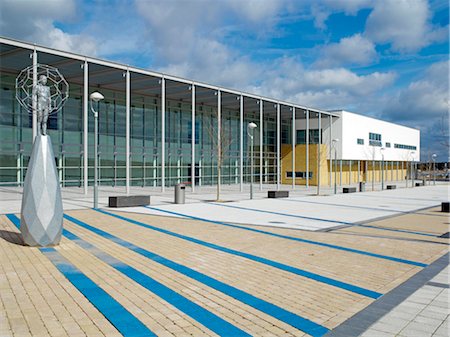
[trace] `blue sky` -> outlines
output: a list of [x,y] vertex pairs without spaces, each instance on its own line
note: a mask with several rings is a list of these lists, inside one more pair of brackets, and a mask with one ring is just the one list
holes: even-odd
[[422,145],[422,160],[427,160],[432,153],[439,153],[439,160],[448,160],[449,9],[447,0],[198,0],[135,0],[123,1],[101,0],[94,1],[70,0],[2,0],[0,4],[1,19],[0,24],[1,35],[66,50],[98,57],[233,88],[266,95],[324,109],[343,109],[380,118],[421,129]]

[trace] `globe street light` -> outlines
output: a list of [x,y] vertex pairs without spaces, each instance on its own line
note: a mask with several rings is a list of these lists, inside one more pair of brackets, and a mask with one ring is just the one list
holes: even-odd
[[433,166],[433,185],[436,185],[436,162],[437,154],[433,153],[435,154],[432,154]]
[[251,166],[250,193],[250,199],[253,199],[253,137],[254,129],[257,128],[257,124],[253,123],[255,122],[250,122],[247,126],[247,132],[250,139],[250,156]]
[[382,164],[381,181],[381,189],[384,190],[384,152],[385,148],[381,146],[380,151],[382,158]]
[[337,139],[333,139],[332,142],[334,150],[334,155],[335,153],[334,160],[334,194],[337,194],[337,150],[336,145],[338,141],[339,143],[339,139],[335,138]]
[[94,209],[98,208],[98,112],[94,109],[93,102],[97,103],[105,98],[101,93],[97,92],[93,92],[90,96],[90,104],[91,110],[94,115]]

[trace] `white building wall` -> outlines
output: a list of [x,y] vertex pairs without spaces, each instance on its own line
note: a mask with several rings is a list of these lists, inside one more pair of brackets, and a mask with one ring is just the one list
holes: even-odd
[[[344,111],[332,111],[339,114],[339,118],[333,117],[332,131],[330,136],[330,132],[328,116],[322,117],[323,137],[323,144],[329,144],[330,138],[339,140],[336,146],[338,159],[349,160],[374,160],[378,161],[382,159],[380,148],[384,146],[384,159],[387,161],[420,161],[420,130],[415,129],[357,114]],[[381,138],[382,146],[373,146],[369,145],[369,133],[374,133],[381,134]],[[296,130],[306,129],[306,120],[296,120]],[[416,150],[411,150],[396,148],[394,144],[401,144],[405,145],[416,146]],[[310,120],[310,129],[317,129],[319,121],[315,118]],[[364,145],[358,145],[357,138],[364,139]],[[386,142],[391,144],[390,148],[386,147]],[[331,155],[334,159],[334,148]],[[329,159],[329,150],[327,156]]]

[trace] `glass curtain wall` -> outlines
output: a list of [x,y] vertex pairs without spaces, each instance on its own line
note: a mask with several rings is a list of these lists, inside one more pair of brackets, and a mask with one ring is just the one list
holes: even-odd
[[264,102],[263,115],[263,180],[263,184],[275,184],[277,181],[276,177],[277,169],[277,144],[276,139],[277,131],[276,108],[276,104],[269,102]]
[[130,184],[133,186],[148,186],[155,187],[161,185],[161,162],[159,154],[161,143],[161,119],[160,100],[154,97],[132,94],[131,95],[130,120],[131,128],[130,133],[131,137],[130,141],[131,163],[131,178]]
[[185,183],[190,180],[191,158],[191,106],[190,102],[187,103],[170,100],[166,100],[165,125],[165,135],[166,167],[165,172],[166,186],[173,186],[181,182]]
[[0,95],[0,179],[1,185],[12,186],[21,186],[24,180],[31,150],[32,142],[32,122],[31,115],[19,105],[15,98],[15,79],[19,73],[7,73],[2,70],[0,80],[1,82]]
[[[98,112],[99,134],[98,145],[99,185],[114,186],[125,186],[126,164],[126,141],[125,137],[126,127],[126,118],[125,95],[124,91],[116,91],[100,88],[90,87],[89,92],[100,90],[106,99],[94,104],[95,108]],[[89,119],[89,179],[93,181],[94,171],[94,119],[91,113]]]
[[222,184],[239,184],[240,180],[240,108],[239,110],[240,97],[236,97],[235,95],[229,95],[222,93],[222,101],[228,100],[234,103],[230,106],[222,104],[221,117],[221,126],[222,160],[221,180]]
[[196,170],[195,174],[196,178],[196,185],[200,186],[207,185],[212,185],[217,183],[217,147],[215,146],[217,137],[217,107],[209,106],[202,104],[196,105],[196,147],[195,145]]
[[83,175],[83,88],[80,84],[69,83],[69,97],[64,106],[61,110],[54,114],[50,115],[48,123],[48,133],[52,140],[53,148],[56,159],[56,163],[62,187],[69,186],[74,186],[81,187]]
[[259,182],[260,178],[259,171],[260,173],[260,158],[261,152],[260,139],[261,125],[260,127],[259,101],[252,99],[248,99],[244,98],[244,107],[243,140],[244,159],[243,162],[244,183],[250,183],[251,179],[251,141],[248,135],[248,124],[252,122],[258,125],[253,131],[253,183]]

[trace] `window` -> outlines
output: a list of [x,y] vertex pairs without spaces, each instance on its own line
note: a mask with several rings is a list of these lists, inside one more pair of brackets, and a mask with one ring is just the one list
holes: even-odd
[[357,140],[357,144],[362,145],[364,145],[364,139],[358,138]]
[[[318,144],[319,142],[319,129],[310,129],[309,132],[309,144]],[[306,130],[297,130],[297,144],[306,144]]]
[[394,144],[394,148],[402,149],[411,150],[415,150],[418,148],[415,146],[410,145],[398,144]]
[[391,147],[391,143],[390,142],[386,142],[385,145],[386,148],[390,148]]
[[[302,171],[296,171],[295,174],[295,178],[299,178],[306,179],[306,172]],[[293,172],[291,171],[287,171],[286,173],[286,177],[288,178],[292,178],[293,176]],[[309,172],[309,179],[312,179],[313,175],[313,172]]]
[[371,133],[369,133],[369,145],[374,146],[382,146],[381,138],[381,134]]

